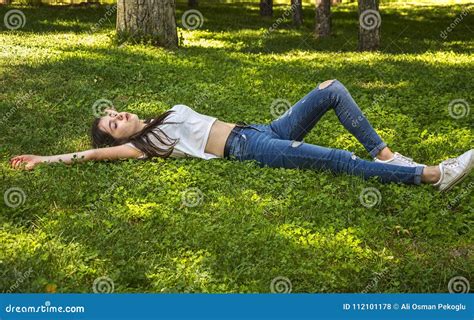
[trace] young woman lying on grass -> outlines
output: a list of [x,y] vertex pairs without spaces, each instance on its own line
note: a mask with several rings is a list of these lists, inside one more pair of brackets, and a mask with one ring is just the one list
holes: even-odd
[[[345,87],[337,80],[328,80],[319,85],[280,117],[267,125],[263,124],[229,123],[220,121],[213,117],[197,113],[185,105],[176,105],[155,119],[140,120],[137,115],[112,109],[105,109],[106,115],[95,119],[91,130],[93,149],[81,152],[52,156],[21,155],[13,157],[10,161],[13,168],[23,168],[30,170],[42,162],[51,163],[61,161],[68,164],[73,162],[73,156],[78,161],[162,157],[196,157],[205,159],[221,158],[243,160],[257,160],[260,166],[328,170],[335,173],[346,173],[366,178],[377,177],[383,182],[400,182],[408,184],[428,183],[436,187],[441,191],[447,191],[469,174],[474,162],[474,149],[470,150],[456,158],[445,160],[435,167],[416,163],[411,159],[390,150],[371,126]],[[373,158],[374,162],[364,160],[345,150],[327,148],[302,142],[305,136],[329,109],[334,110],[342,125],[355,136]]]

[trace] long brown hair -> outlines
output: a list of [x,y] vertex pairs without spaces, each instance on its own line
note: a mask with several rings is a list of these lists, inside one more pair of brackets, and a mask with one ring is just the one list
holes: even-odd
[[[108,133],[101,130],[98,126],[101,118],[95,118],[92,124],[91,133],[91,141],[94,148],[98,148],[121,145],[130,142],[146,155],[149,159],[155,156],[166,158],[170,156],[173,151],[175,145],[178,143],[179,139],[172,139],[158,127],[163,124],[174,123],[176,122],[163,122],[174,110],[169,110],[154,118],[149,118],[145,120],[146,126],[139,132],[127,138],[121,139],[116,139]],[[150,138],[152,136],[163,145],[168,146],[168,148],[161,148],[153,143]]]

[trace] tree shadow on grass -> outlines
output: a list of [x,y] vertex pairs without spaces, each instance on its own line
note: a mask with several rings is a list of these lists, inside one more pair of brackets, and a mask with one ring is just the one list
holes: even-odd
[[[332,52],[356,51],[357,47],[357,32],[358,22],[356,10],[346,11],[341,5],[333,12],[333,35],[325,39],[313,39],[314,18],[309,10],[305,10],[305,22],[302,28],[296,30],[288,19],[278,23],[266,37],[265,32],[277,21],[280,13],[284,14],[286,6],[276,6],[275,17],[271,19],[263,19],[257,14],[259,10],[251,10],[245,5],[229,5],[224,6],[214,5],[203,5],[200,9],[204,16],[204,24],[199,30],[210,32],[209,38],[216,36],[230,44],[242,41],[243,45],[236,51],[254,53],[283,53],[295,50],[302,50]],[[472,52],[472,44],[473,37],[468,25],[474,23],[473,18],[468,15],[444,40],[440,35],[453,21],[453,15],[450,9],[455,8],[461,12],[462,6],[450,6],[444,7],[436,6],[436,14],[431,8],[391,9],[382,12],[382,38],[381,51],[389,53],[420,53],[428,51],[437,51]],[[89,32],[102,19],[106,18],[97,30],[113,31],[115,16],[105,16],[108,7],[104,6],[84,9],[56,7],[31,8],[27,7],[21,9],[27,17],[27,25],[16,32],[54,33],[61,32],[73,32],[78,33]],[[177,10],[178,26],[181,22],[181,13],[188,9],[184,7]]]
[[[15,7],[0,7],[0,15],[3,16],[11,9],[15,8],[21,10],[25,16],[25,26],[14,31],[17,32],[33,32],[39,34],[70,32],[76,33],[89,32],[94,25],[100,21],[100,19],[105,19],[102,25],[103,28],[115,26],[115,15],[109,17],[105,15],[108,7],[104,6],[85,8],[81,8],[57,6],[25,7]],[[11,32],[2,24],[0,30],[4,32]]]

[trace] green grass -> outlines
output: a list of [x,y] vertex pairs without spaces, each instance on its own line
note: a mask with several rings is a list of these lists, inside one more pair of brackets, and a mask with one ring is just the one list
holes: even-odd
[[[27,19],[25,27],[16,31],[0,30],[0,144],[1,150],[0,183],[2,194],[12,187],[21,188],[25,195],[24,203],[14,208],[0,202],[0,291],[31,292],[91,292],[94,280],[105,275],[113,280],[116,292],[269,292],[272,280],[280,276],[290,279],[293,292],[448,292],[448,280],[457,275],[473,280],[473,215],[472,176],[446,196],[438,193],[430,186],[410,186],[364,181],[356,177],[304,170],[260,168],[253,162],[242,163],[222,160],[179,159],[111,162],[42,166],[30,172],[10,170],[8,160],[12,155],[66,153],[90,148],[88,133],[93,118],[92,105],[99,98],[111,99],[118,109],[152,117],[181,102],[227,122],[269,123],[273,119],[270,106],[275,98],[285,99],[294,103],[323,80],[336,78],[345,84],[379,133],[393,149],[430,165],[473,147],[472,113],[457,120],[450,116],[447,105],[456,98],[474,104],[473,15],[466,16],[443,41],[440,35],[467,5],[432,4],[420,6],[393,3],[382,6],[382,47],[379,53],[358,53],[357,48],[357,14],[355,5],[341,5],[333,9],[333,36],[323,40],[312,39],[314,8],[305,6],[303,28],[296,30],[286,21],[267,37],[261,37],[287,7],[277,5],[274,19],[260,19],[257,4],[201,4],[199,8],[205,18],[202,28],[191,32],[180,27],[181,48],[173,52],[142,45],[117,47],[112,40],[114,32],[113,19],[92,35],[87,32],[103,17],[108,8],[13,7],[23,11]],[[370,158],[359,143],[345,131],[331,112],[310,132],[305,142],[355,151],[358,156]],[[363,207],[358,196],[369,186],[379,189],[382,200],[372,208]],[[202,200],[195,207],[183,206],[183,197],[194,187],[202,193]],[[186,5],[178,4],[177,19],[179,26]],[[1,19],[10,8],[0,8]]]

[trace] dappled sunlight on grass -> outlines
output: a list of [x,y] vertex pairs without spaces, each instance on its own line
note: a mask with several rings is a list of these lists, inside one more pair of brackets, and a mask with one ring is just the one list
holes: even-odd
[[87,132],[84,132],[82,136],[77,136],[71,137],[64,134],[60,134],[58,139],[55,142],[55,147],[58,153],[61,149],[65,152],[73,152],[76,150],[82,150],[92,148],[91,145],[90,138]]
[[[196,252],[189,250],[181,250],[178,256],[174,257],[164,257],[164,259],[169,265],[167,266],[161,261],[158,266],[148,272],[147,278],[151,280],[154,291],[159,292],[214,292],[218,287],[219,283],[212,278],[212,273],[208,266],[209,262],[212,258],[210,253],[204,250],[199,250]],[[170,283],[174,284],[172,288],[168,287]],[[226,289],[223,285],[221,289]]]
[[[362,240],[357,237],[355,229],[351,227],[336,231],[332,228],[315,231],[308,229],[309,225],[305,226],[301,226],[294,224],[282,224],[277,229],[279,234],[288,239],[299,249],[296,250],[304,250],[306,254],[319,258],[313,267],[318,268],[319,273],[324,274],[327,278],[332,280],[322,284],[318,292],[324,292],[332,290],[330,282],[338,282],[341,287],[346,287],[346,290],[351,290],[351,282],[346,280],[346,275],[350,274],[352,278],[357,277],[363,278],[368,277],[367,283],[370,279],[370,274],[377,271],[390,269],[395,267],[398,262],[390,251],[383,248],[378,251],[372,249],[364,244]],[[319,268],[325,261],[332,264],[330,268],[325,270]]]
[[451,5],[468,5],[473,3],[469,0],[417,0],[415,1],[403,1],[383,2],[380,4],[380,8],[412,9],[423,8],[431,8],[443,7]]
[[341,257],[349,257],[352,255],[358,256],[358,258],[369,258],[374,253],[371,249],[361,246],[362,241],[355,236],[353,228],[348,228],[334,233],[334,230],[321,230],[317,232],[313,232],[307,228],[291,224],[282,224],[277,229],[279,233],[301,247],[309,249],[322,250],[326,252],[331,252]]
[[191,47],[196,46],[194,47],[211,48],[228,48],[230,47],[226,42],[214,39],[205,39],[194,36],[195,37],[191,37],[187,38],[183,41],[183,45],[186,47]]
[[[85,284],[92,283],[97,274],[106,273],[104,263],[99,259],[87,258],[92,255],[89,249],[76,242],[63,242],[59,236],[53,237],[40,230],[27,232],[4,224],[0,234],[3,248],[0,252],[0,267],[8,265],[8,268],[3,267],[1,287],[5,290],[12,286],[18,286],[17,279],[19,274],[31,270],[29,278],[22,282],[19,287],[12,290],[46,292],[48,286],[54,286],[58,292],[70,292],[78,280]],[[90,287],[84,286],[81,291],[90,292]],[[24,265],[29,267],[24,269]],[[37,273],[41,271],[41,276]]]
[[[345,132],[345,133],[338,134],[336,138],[332,141],[331,142],[330,147],[353,151],[354,150],[363,150],[363,148],[361,148],[360,144],[354,136],[353,136],[349,133]],[[360,158],[365,158],[369,155],[364,151],[364,153],[362,154],[358,154]]]
[[451,128],[444,130],[445,132],[441,133],[429,132],[426,130],[421,133],[422,138],[420,142],[418,147],[422,149],[429,150],[439,150],[446,147],[453,151],[448,154],[441,154],[435,151],[431,159],[431,163],[437,163],[441,161],[447,157],[454,157],[464,150],[466,145],[471,145],[472,147],[473,141],[472,134],[471,130],[464,128]]
[[[387,83],[382,80],[377,80],[373,81],[359,82],[359,86],[362,88],[371,89],[375,89],[379,90],[382,89],[397,90],[401,90],[405,89],[409,86],[413,84],[406,80],[402,80],[394,83]],[[382,94],[380,98],[383,99],[384,95]]]
[[40,25],[47,26],[53,30],[59,27],[77,27],[78,29],[85,28],[89,27],[89,24],[85,23],[82,23],[77,20],[73,21],[74,20],[61,20],[57,19],[53,21],[45,20],[36,22]]
[[121,215],[126,218],[132,220],[144,220],[149,218],[156,212],[161,212],[163,206],[157,203],[135,203],[135,200],[131,199],[127,199],[125,205],[127,210],[121,213],[114,210],[112,214],[117,214]]

